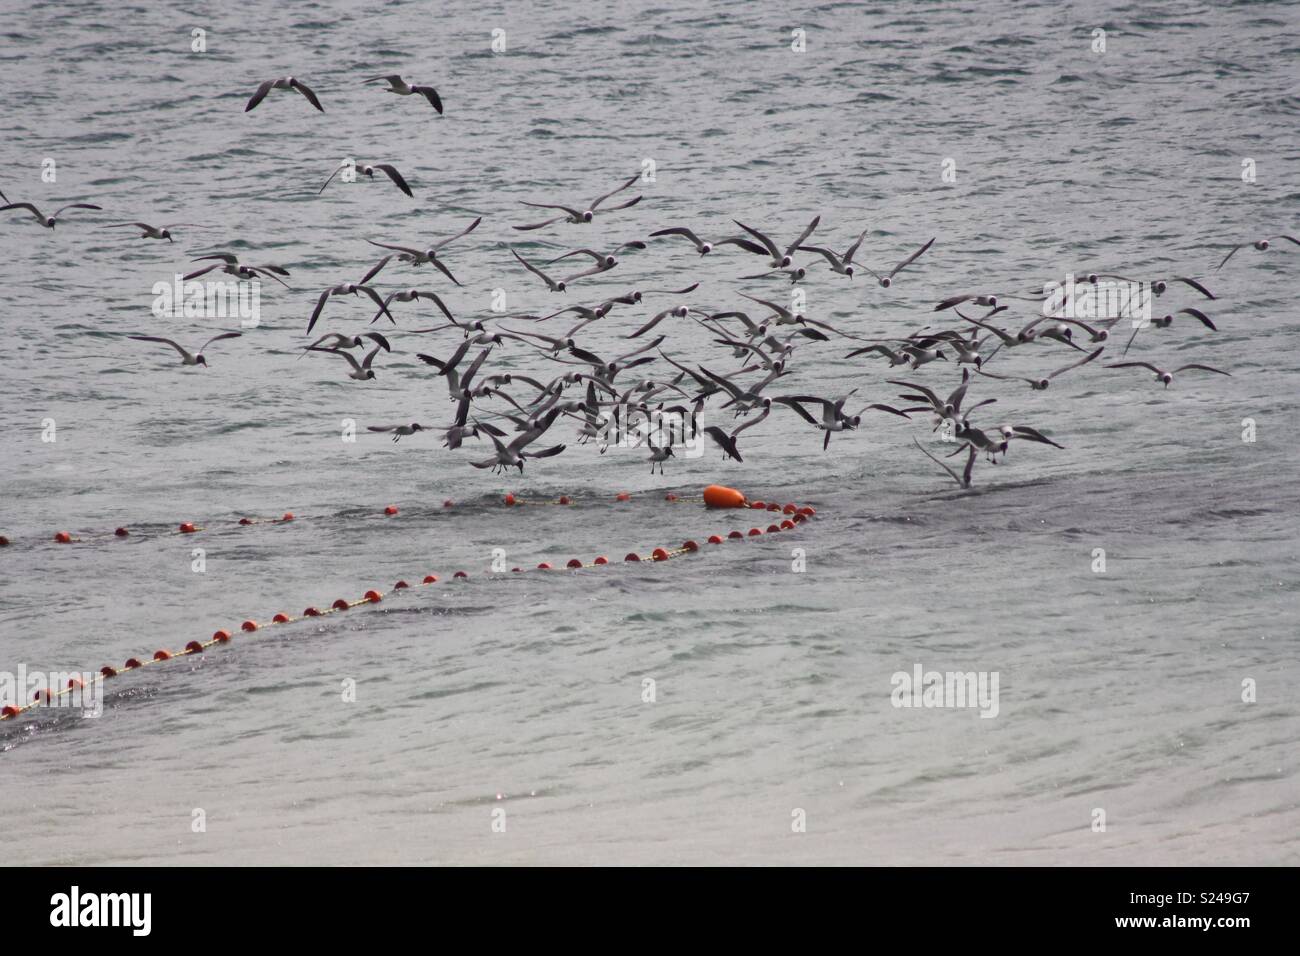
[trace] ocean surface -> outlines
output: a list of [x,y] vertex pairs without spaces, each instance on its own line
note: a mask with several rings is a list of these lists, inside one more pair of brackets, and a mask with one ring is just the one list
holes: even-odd
[[[1294,864],[1300,861],[1297,449],[1300,247],[1246,248],[1215,270],[1233,244],[1300,230],[1300,6],[1295,3],[509,3],[8,4],[0,31],[0,191],[48,211],[78,201],[51,232],[19,210],[1,214],[0,535],[0,671],[87,671],[235,629],[230,645],[107,681],[101,717],[47,707],[0,723],[0,855],[8,864]],[[518,268],[506,243],[534,262],[684,224],[712,240],[738,233],[733,217],[789,243],[818,214],[817,240],[841,252],[866,228],[858,261],[880,271],[937,237],[891,288],[834,274],[810,253],[804,314],[865,339],[954,326],[932,306],[953,293],[1028,291],[1071,273],[1200,277],[1217,299],[1173,283],[1156,309],[1203,308],[1217,332],[1185,316],[1136,338],[1129,360],[1217,366],[1232,376],[1185,373],[1166,391],[1141,369],[1104,369],[1123,344],[1040,390],[979,377],[969,399],[998,398],[973,421],[1033,425],[1065,448],[1018,441],[964,491],[912,444],[947,454],[927,420],[874,413],[830,442],[783,406],[740,436],[745,463],[679,455],[651,476],[645,450],[580,445],[570,419],[545,438],[569,447],[504,478],[468,464],[492,453],[487,442],[447,451],[435,430],[393,442],[365,426],[452,421],[445,384],[414,353],[450,354],[460,340],[430,303],[397,303],[374,381],[353,382],[336,355],[299,355],[319,291],[360,277],[382,253],[365,240],[420,246],[484,222],[442,253],[462,288],[427,267],[391,263],[374,284],[436,290],[459,318],[561,335],[572,315],[533,326],[492,312],[494,289],[521,312],[700,282],[690,297],[647,294],[579,333],[581,345],[605,356],[631,349],[627,334],[663,307],[764,311],[737,293],[789,302],[786,279],[750,279],[764,261],[729,245],[700,258],[683,239],[660,239],[560,296]],[[170,335],[191,348],[239,320],[155,317],[153,288],[217,249],[290,269],[289,289],[263,281],[258,326],[208,348],[206,370],[126,334]],[[772,393],[899,403],[899,377],[946,393],[961,380],[952,362],[896,370],[836,338],[801,345]],[[770,522],[685,501],[713,482],[817,510],[805,525],[656,564],[624,565],[622,555]],[[924,670],[998,675],[998,709],[894,707],[895,674]],[[545,217],[519,201],[584,203],[650,166],[637,207],[524,234],[509,227]],[[432,573],[445,580],[369,607],[247,635],[237,627]],[[731,373],[740,365],[694,321],[662,322],[667,354]],[[1080,355],[1059,343],[1001,354],[989,370],[1037,377]],[[347,157],[395,163],[416,193],[412,201],[386,181],[320,184]],[[515,341],[493,351],[487,369],[551,377],[561,369]],[[319,331],[364,332],[373,307],[347,296],[328,303]],[[438,88],[446,114],[362,80],[388,72]],[[609,555],[612,568],[492,575],[494,548],[522,567]],[[286,90],[242,112],[260,81],[292,73],[316,90],[326,113]],[[182,223],[170,244],[109,223]],[[995,323],[1018,329],[1037,306],[1014,299]],[[504,494],[574,505],[505,508]],[[714,398],[700,424],[733,425]],[[668,375],[662,359],[619,380]],[[239,528],[240,516],[299,518]]]

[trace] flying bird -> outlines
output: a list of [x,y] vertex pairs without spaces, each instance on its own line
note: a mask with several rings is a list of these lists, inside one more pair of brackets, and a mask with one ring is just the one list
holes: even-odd
[[267,80],[261,83],[249,100],[243,112],[249,112],[259,105],[272,89],[281,90],[294,90],[303,95],[320,113],[324,111],[315,93],[306,85],[292,76],[288,76],[279,79]]
[[207,347],[214,342],[242,336],[241,332],[229,332],[217,335],[209,339],[193,354],[171,339],[153,336],[129,335],[128,338],[139,341],[163,343],[175,349],[181,357],[181,364],[187,366],[194,366],[199,365],[208,367],[204,353]]
[[366,84],[378,81],[385,81],[390,85],[386,92],[403,96],[416,95],[423,95],[439,115],[443,114],[443,104],[435,88],[425,85],[408,85],[400,75],[384,75],[369,78],[362,82]]
[[[612,191],[596,198],[585,210],[557,204],[546,204],[524,201],[520,201],[525,205],[536,208],[561,210],[562,214],[538,223],[511,227],[520,231],[535,230],[560,221],[576,224],[590,223],[594,219],[595,211],[601,204],[615,195],[631,187],[641,177],[638,173]],[[606,212],[628,208],[640,202],[643,196],[636,196],[635,198],[613,206],[606,207]]]
[[393,165],[385,163],[367,164],[344,162],[329,176],[318,192],[319,196],[333,179],[345,170],[353,168],[358,172],[373,180],[375,171],[381,171],[406,195],[413,198],[413,192],[401,174]]
[[94,204],[84,203],[73,203],[61,207],[51,216],[45,216],[30,202],[20,202],[5,205],[0,208],[0,212],[8,210],[23,209],[31,212],[39,223],[49,229],[54,229],[59,216],[66,210],[76,208],[100,211],[102,207]]

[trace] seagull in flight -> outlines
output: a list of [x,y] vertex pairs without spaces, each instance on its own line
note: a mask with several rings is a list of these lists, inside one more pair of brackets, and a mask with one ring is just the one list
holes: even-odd
[[431,264],[440,271],[456,285],[461,285],[439,258],[438,252],[452,242],[472,232],[482,222],[482,217],[478,217],[468,226],[457,234],[442,240],[423,250],[416,248],[378,242],[367,239],[368,243],[378,247],[393,250],[394,254],[383,257],[362,279],[361,284],[367,283],[377,275],[394,257],[400,261],[416,265]]
[[798,239],[782,252],[770,238],[761,232],[736,220],[732,221],[759,242],[758,244],[742,237],[732,237],[722,241],[734,244],[754,254],[770,256],[770,267],[775,270],[785,269],[791,266],[793,253],[811,236],[819,224],[821,216],[817,216],[808,225]]
[[[536,208],[561,210],[563,214],[538,223],[511,227],[520,231],[535,230],[560,221],[576,224],[590,223],[593,219],[597,208],[608,199],[629,188],[641,177],[638,173],[612,191],[595,199],[584,211],[569,206],[521,201],[525,205]],[[606,207],[606,211],[614,211],[631,207],[640,202],[643,197],[638,196],[617,205]]]
[[381,171],[403,192],[409,197],[413,197],[413,193],[406,181],[401,174],[393,165],[385,163],[367,164],[344,162],[329,176],[318,192],[319,196],[333,179],[345,170],[351,168],[373,180],[375,171]]
[[378,306],[381,314],[387,314],[392,320],[392,315],[388,310],[387,305],[373,287],[355,283],[345,283],[328,288],[321,293],[306,330],[306,334],[310,334],[324,308],[326,303],[331,297],[341,295],[357,295],[364,292]]
[[51,216],[44,216],[33,203],[23,202],[4,205],[0,208],[0,212],[8,210],[23,209],[31,212],[39,223],[49,229],[54,229],[59,216],[66,210],[75,208],[95,210],[102,210],[102,206],[86,203],[75,203],[61,207]]
[[319,351],[339,355],[346,359],[352,368],[348,376],[355,380],[362,381],[374,379],[376,375],[371,366],[376,355],[384,346],[376,345],[364,358],[360,363],[347,351],[335,348],[310,347],[308,351]]
[[1270,244],[1280,239],[1288,241],[1300,247],[1300,239],[1284,234],[1281,235],[1239,244],[1229,251],[1222,261],[1216,267],[1216,271],[1222,267],[1237,251],[1248,246],[1260,251],[1265,251],[1270,248]]
[[1205,365],[1196,363],[1184,365],[1172,370],[1163,370],[1150,363],[1144,362],[1123,362],[1108,364],[1105,368],[1117,368],[1138,367],[1145,368],[1154,373],[1156,381],[1162,382],[1166,390],[1172,382],[1175,374],[1188,370],[1199,370],[1222,375],[1230,376],[1229,372]]
[[197,224],[189,223],[173,223],[158,227],[142,222],[111,223],[108,228],[125,227],[134,227],[141,230],[140,238],[174,241],[170,229],[176,226],[197,226]]
[[279,79],[267,80],[261,83],[249,100],[243,112],[249,112],[259,105],[272,89],[281,90],[294,90],[303,95],[320,113],[324,111],[315,93],[305,84],[290,75]]
[[362,82],[366,84],[379,81],[384,81],[388,83],[389,87],[386,92],[403,96],[416,95],[423,95],[439,115],[443,115],[443,104],[435,88],[425,85],[408,85],[400,75],[382,75],[369,78]]
[[203,353],[209,345],[216,341],[239,337],[243,334],[239,332],[226,332],[213,337],[206,341],[196,352],[191,353],[176,342],[170,339],[162,337],[137,335],[129,335],[128,338],[139,341],[163,343],[168,345],[175,349],[181,356],[181,364],[187,366],[195,366],[199,365],[207,367],[206,357]]
[[1028,383],[1033,390],[1042,391],[1048,389],[1051,380],[1068,371],[1086,364],[1097,358],[1105,350],[1103,345],[1083,358],[1052,372],[1045,377],[1036,379],[1019,376],[1006,376],[979,370],[978,374],[992,378],[1010,381],[1023,381]]
[[393,433],[392,442],[398,442],[403,436],[408,436],[417,432],[426,430],[420,423],[411,423],[408,425],[386,426],[367,426],[368,431],[379,433]]
[[682,236],[692,243],[699,255],[706,255],[712,251],[714,245],[703,240],[690,229],[683,227],[672,227],[650,233],[650,237],[677,236]]

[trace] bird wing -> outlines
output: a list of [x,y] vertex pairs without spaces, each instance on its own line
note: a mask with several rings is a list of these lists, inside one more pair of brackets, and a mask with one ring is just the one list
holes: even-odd
[[392,164],[376,164],[373,168],[381,170],[409,197],[413,197],[413,193],[409,186],[401,174]]
[[323,108],[320,103],[315,93],[307,85],[296,79],[294,79],[290,85],[294,89],[301,93],[318,111],[324,112]]
[[764,234],[733,219],[733,222],[759,241],[766,252],[771,254],[771,256],[774,260],[778,260],[783,257],[772,240]]
[[135,335],[127,335],[128,338],[140,341],[163,343],[171,346],[183,357],[188,357],[186,350],[173,340],[166,338],[153,336]]
[[820,216],[816,216],[808,225],[798,239],[786,249],[785,256],[792,256],[793,252],[807,240],[819,225],[820,221]]
[[615,195],[631,187],[640,177],[639,173],[630,178],[621,185],[609,192],[595,199],[590,205],[590,209],[594,211],[601,203]]
[[934,236],[910,256],[896,265],[889,275],[891,278],[908,265],[912,263],[929,249],[935,241]]
[[423,95],[434,109],[441,115],[443,114],[443,104],[437,92],[433,87],[425,85],[413,86],[410,88],[415,94]]
[[1047,378],[1052,379],[1072,369],[1086,364],[1097,358],[1104,350],[1104,346],[1095,350],[1083,358],[1050,373]]
[[453,236],[436,243],[433,247],[435,250],[440,249],[454,241],[472,232],[483,221],[481,216],[474,220],[471,224],[460,232]]
[[246,106],[244,112],[250,111],[260,104],[274,85],[274,80],[267,80],[259,85],[257,89],[248,101]]
[[241,332],[227,332],[215,336],[211,338],[200,347],[199,352],[200,354],[206,351],[207,347],[214,342],[221,340],[239,337],[243,336]]

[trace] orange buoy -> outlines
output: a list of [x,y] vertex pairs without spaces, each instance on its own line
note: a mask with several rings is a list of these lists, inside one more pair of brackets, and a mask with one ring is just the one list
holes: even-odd
[[195,533],[197,529],[195,525],[191,522],[184,522],[179,525],[179,531],[182,533]]
[[281,522],[291,522],[296,519],[292,512],[286,512],[282,515]]
[[550,564],[546,562],[541,562],[536,566],[538,570],[548,570],[552,568]]
[[604,556],[598,556],[593,560],[593,564],[598,565],[608,565],[608,559]]
[[626,555],[624,559],[625,562],[639,562],[641,559],[637,553],[631,552]]
[[333,602],[331,606],[333,610],[343,611],[348,610],[350,606],[348,600],[340,598]]
[[168,651],[164,649],[158,649],[153,656],[153,660],[158,661],[163,661],[171,659],[173,655]]
[[190,654],[203,652],[203,647],[198,641],[190,641],[185,647],[185,652]]
[[140,661],[135,658],[129,658],[124,665],[124,669],[134,669],[142,666]]
[[281,624],[284,623],[288,623],[290,620],[289,616],[283,612],[277,612],[273,618],[273,623]]
[[384,514],[390,516],[395,515],[399,513],[398,508],[394,505],[387,505],[384,510]]
[[713,534],[708,537],[707,541],[711,544],[719,544],[723,543],[723,538],[717,534]]
[[68,532],[60,531],[55,534],[54,540],[59,543],[70,543],[72,540],[71,536]]
[[682,549],[691,552],[699,551],[699,545],[693,540],[688,540],[683,543]]
[[566,567],[571,569],[584,567],[580,559],[575,558],[568,561]]
[[103,678],[108,678],[117,676],[118,672],[115,668],[106,665],[100,669],[100,673]]
[[382,599],[382,593],[373,589],[367,591],[364,596],[364,599],[372,603],[379,603]]
[[114,532],[115,536],[120,537],[127,537],[129,533],[128,529],[124,527],[117,527]]
[[468,575],[465,571],[461,570],[457,570],[453,575],[453,579],[467,579]]
[[228,642],[231,638],[230,632],[224,629],[219,629],[213,634],[212,639],[217,642],[223,643]]
[[616,500],[620,502],[625,502],[631,500],[631,495],[626,492],[621,492],[616,496]]
[[763,534],[760,528],[754,527],[749,530],[748,535],[751,536],[757,536]]
[[747,506],[745,497],[739,490],[719,485],[710,485],[703,490],[703,497],[707,507],[716,508],[738,508]]
[[428,574],[423,578],[422,583],[427,584],[435,583],[439,580],[437,576],[433,574]]
[[400,580],[394,584],[393,588],[394,590],[407,589],[409,588],[409,584],[404,580]]
[[244,621],[241,625],[241,630],[248,632],[253,632],[258,630],[259,626],[256,621],[250,619]]
[[652,559],[655,561],[663,561],[668,560],[669,556],[668,552],[663,547],[654,549],[652,553]]

